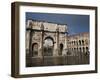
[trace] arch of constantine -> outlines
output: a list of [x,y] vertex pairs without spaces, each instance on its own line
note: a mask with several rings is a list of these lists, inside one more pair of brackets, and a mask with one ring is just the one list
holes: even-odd
[[[34,55],[34,52],[32,53],[33,48],[35,49],[36,47],[33,46],[37,45],[37,52],[38,50],[37,55],[38,56],[42,57],[40,56],[45,55],[46,55],[44,51],[43,50],[48,47],[50,50],[50,47],[52,51],[53,50],[51,54],[53,56],[63,55],[66,54],[67,50],[67,32],[68,34],[67,30],[67,26],[65,25],[58,24],[45,22],[40,21],[36,21],[28,20],[27,24],[26,39],[26,49],[32,52],[29,52],[33,54],[30,55]],[[62,49],[61,51],[59,50]]]

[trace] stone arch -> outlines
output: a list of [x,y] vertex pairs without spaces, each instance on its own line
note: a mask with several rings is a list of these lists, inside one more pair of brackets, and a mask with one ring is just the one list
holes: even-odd
[[33,56],[38,56],[38,43],[33,43],[32,46],[32,50]]
[[73,41],[71,41],[71,42],[73,46]]
[[89,51],[88,47],[86,47],[86,51]]
[[82,40],[82,45],[84,45],[84,40]]
[[77,50],[76,51],[78,52],[78,48],[76,48]]
[[81,45],[81,40],[79,40],[79,45]]
[[86,54],[89,54],[89,49],[90,48],[86,47]]
[[60,50],[59,55],[62,55],[62,52],[64,47],[62,43],[60,43]]
[[76,51],[76,48],[74,48],[74,51]]
[[48,36],[44,38],[44,42],[43,45],[44,51],[43,49],[44,53],[44,56],[53,56],[54,43],[54,39],[50,36]]
[[81,46],[79,49],[80,53],[81,51]]
[[74,44],[75,46],[75,42],[74,40]]
[[54,39],[50,36],[48,36],[44,38],[44,40],[49,39],[51,39],[53,42],[54,45]]
[[85,52],[85,48],[83,46],[83,52]]

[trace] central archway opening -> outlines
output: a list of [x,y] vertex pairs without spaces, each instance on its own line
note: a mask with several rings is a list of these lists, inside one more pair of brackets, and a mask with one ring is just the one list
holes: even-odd
[[54,42],[53,38],[49,36],[50,37],[46,37],[44,40],[44,45],[43,43],[44,51],[44,56],[53,56],[54,43]]

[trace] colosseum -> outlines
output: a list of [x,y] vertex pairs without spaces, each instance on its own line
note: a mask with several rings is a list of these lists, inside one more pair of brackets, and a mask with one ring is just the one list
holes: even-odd
[[[41,66],[45,66],[62,65],[67,65],[74,64],[72,65],[79,64],[89,64],[89,33],[82,33],[74,35],[72,35],[68,34],[68,28],[67,24],[61,24],[49,22],[33,20],[27,20],[26,29],[26,66],[28,67]],[[81,60],[82,59],[84,60]]]
[[89,40],[90,42],[89,37],[89,33],[85,32],[86,33],[82,33],[68,36],[68,47],[69,53],[72,53],[72,55],[78,55],[76,54],[80,52],[83,53],[88,54],[89,52]]

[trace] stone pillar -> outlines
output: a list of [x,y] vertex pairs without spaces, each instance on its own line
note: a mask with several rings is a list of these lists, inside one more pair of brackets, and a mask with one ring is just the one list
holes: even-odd
[[56,31],[56,37],[55,35],[56,39],[55,38],[56,41],[54,45],[54,49],[53,56],[58,56],[59,48],[59,28],[57,28]]
[[29,45],[30,35],[30,31],[28,30],[26,30],[26,54],[29,54]]
[[32,35],[33,37],[32,26],[33,26],[32,23],[31,21],[29,25],[30,31],[29,37],[30,35],[29,42],[29,56],[32,57],[33,56],[32,49]]
[[42,31],[40,34],[40,40],[38,52],[38,56],[41,57],[42,57],[42,43],[43,45],[42,40]]
[[62,55],[66,55],[68,51],[67,42],[67,33],[65,33],[65,40],[64,49]]
[[67,47],[68,43],[67,45],[68,39],[67,41],[68,34],[68,30],[66,25],[65,28],[65,38],[64,38],[65,40],[64,44],[65,42],[63,51],[62,55],[67,55],[68,49],[68,45]]
[[44,31],[44,27],[42,23],[41,26],[41,32],[40,37],[41,35],[40,40],[40,44],[38,54],[39,57],[43,57],[44,56],[43,53],[43,43]]
[[28,20],[26,26],[26,50],[28,50],[28,53],[26,51],[26,55],[27,54],[29,54],[30,42],[30,32],[32,31],[27,29],[32,28],[32,21],[30,20]]
[[85,52],[87,52],[86,47],[88,46],[85,46]]

